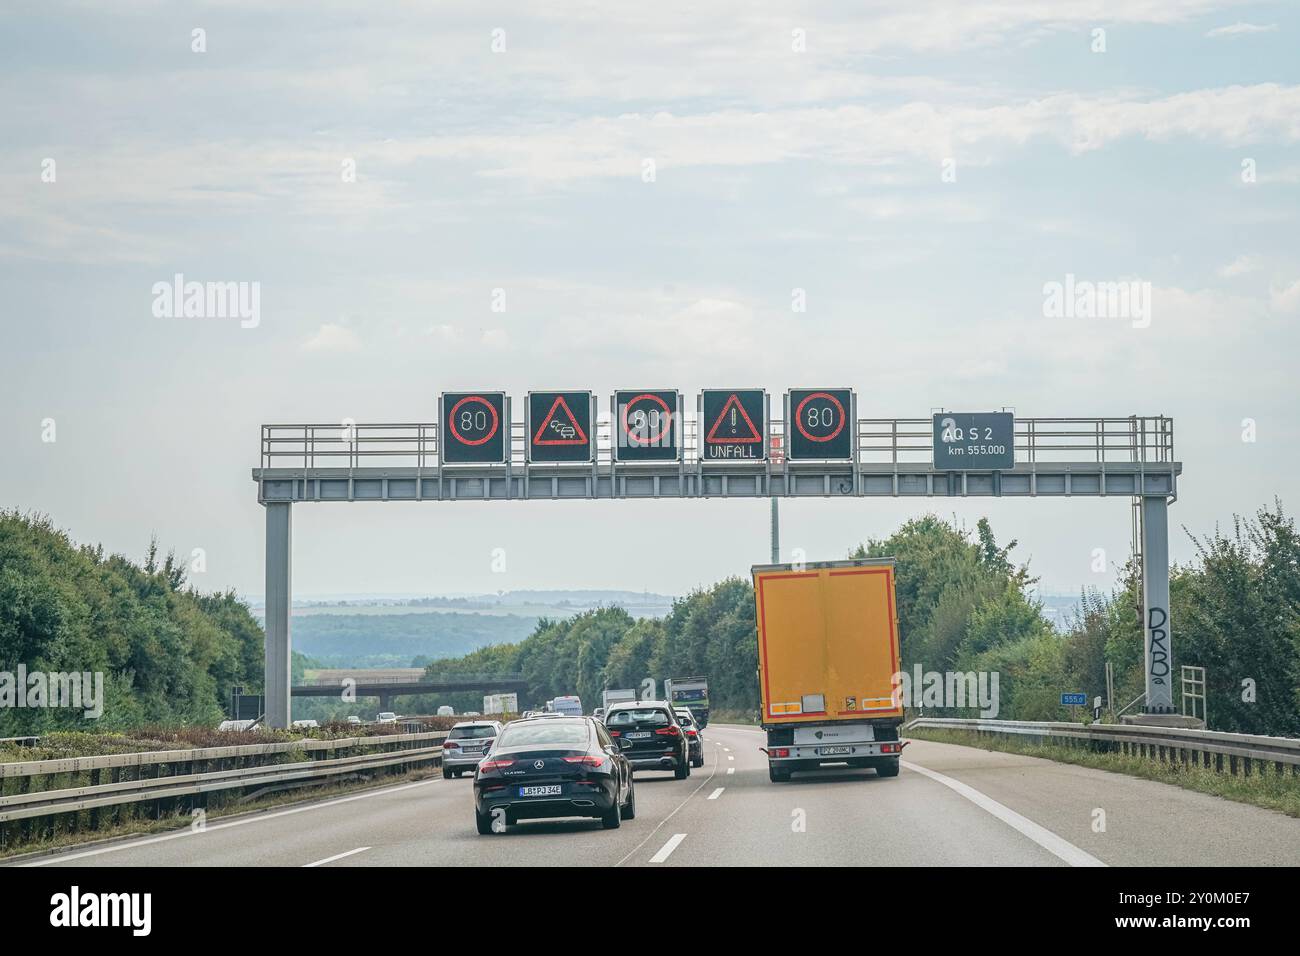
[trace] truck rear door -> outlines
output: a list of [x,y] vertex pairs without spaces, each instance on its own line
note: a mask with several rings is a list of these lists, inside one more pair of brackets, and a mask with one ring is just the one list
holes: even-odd
[[893,676],[899,669],[892,563],[847,561],[810,565],[800,572],[785,568],[754,569],[759,631],[760,673],[764,723],[794,723],[870,717],[901,716],[901,706],[893,703]]

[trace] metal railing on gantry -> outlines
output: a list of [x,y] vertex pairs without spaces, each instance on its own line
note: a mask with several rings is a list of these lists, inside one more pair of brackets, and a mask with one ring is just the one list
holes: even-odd
[[[261,426],[260,459],[262,469],[329,470],[399,467],[433,470],[440,466],[438,423],[365,423],[361,424],[270,424]],[[1163,416],[1081,418],[1015,418],[1015,456],[1017,464],[1055,463],[1134,464],[1168,465],[1174,462],[1173,419]],[[932,460],[933,422],[925,418],[858,419],[855,458],[859,466],[926,465]],[[702,465],[700,425],[693,414],[683,412],[681,428],[682,463],[690,470]],[[608,416],[601,416],[595,435],[596,466],[610,466],[614,463],[613,432]],[[770,466],[779,469],[785,462],[785,422],[773,419],[766,435]],[[508,467],[527,467],[525,423],[511,422]]]

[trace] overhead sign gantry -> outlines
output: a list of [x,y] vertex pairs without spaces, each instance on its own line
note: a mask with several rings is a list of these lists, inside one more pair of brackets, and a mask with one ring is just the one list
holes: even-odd
[[858,418],[855,395],[850,388],[791,389],[784,397],[784,419],[773,419],[762,389],[709,389],[700,394],[694,418],[683,417],[679,391],[621,389],[611,399],[609,419],[597,421],[592,392],[580,390],[529,393],[523,422],[512,420],[510,397],[501,391],[447,392],[439,397],[436,423],[265,425],[262,430],[261,463],[252,473],[266,516],[266,690],[268,723],[286,727],[289,718],[290,610],[292,504],[309,502],[810,497],[1115,497],[1140,501],[1147,686],[1146,712],[1172,714],[1172,660],[1169,604],[1167,506],[1176,497],[1181,465],[1174,457],[1172,420],[1163,416],[1115,418],[1018,418],[1009,412],[941,412],[925,419]]

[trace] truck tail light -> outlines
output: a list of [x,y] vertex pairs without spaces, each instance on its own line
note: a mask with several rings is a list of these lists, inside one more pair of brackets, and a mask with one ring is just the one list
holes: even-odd
[[885,743],[881,745],[881,752],[886,754],[893,753],[901,753],[901,745],[894,743]]
[[768,748],[768,756],[771,758],[787,758],[789,755],[789,748]]

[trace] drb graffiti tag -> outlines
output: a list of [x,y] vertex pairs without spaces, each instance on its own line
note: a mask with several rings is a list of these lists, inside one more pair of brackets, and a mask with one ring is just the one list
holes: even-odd
[[1168,615],[1165,609],[1158,607],[1151,607],[1148,612],[1149,650],[1149,670],[1153,684],[1163,684],[1170,671],[1167,623]]

